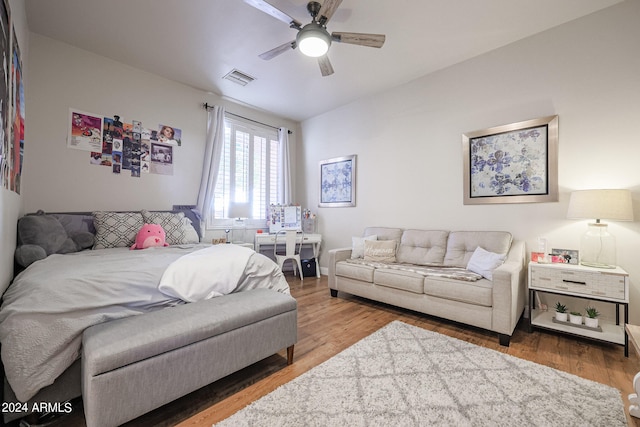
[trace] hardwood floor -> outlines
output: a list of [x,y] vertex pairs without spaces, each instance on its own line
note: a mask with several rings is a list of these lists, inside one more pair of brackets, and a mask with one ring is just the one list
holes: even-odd
[[[340,293],[338,298],[330,298],[327,286],[327,276],[317,279],[305,278],[303,286],[295,277],[288,278],[294,296],[299,302],[299,337],[296,345],[293,365],[286,367],[284,351],[280,354],[282,369],[248,386],[241,391],[222,400],[178,425],[182,427],[208,426],[229,416],[248,404],[324,361],[393,320],[398,320],[512,355],[574,374],[584,378],[609,385],[620,390],[626,407],[628,394],[633,392],[631,384],[634,376],[640,369],[640,360],[634,349],[630,348],[630,357],[625,359],[622,346],[603,344],[541,331],[527,332],[526,322],[522,321],[515,332],[509,347],[500,347],[496,334]],[[640,427],[640,420],[626,415],[630,425]]]
[[[286,349],[275,355],[126,424],[129,426],[154,426],[207,427],[231,415],[250,403],[326,360],[390,322],[397,320],[561,370],[617,388],[620,392],[626,409],[634,375],[640,370],[640,359],[631,345],[627,359],[621,346],[590,341],[542,331],[527,332],[526,321],[522,320],[512,337],[510,347],[499,346],[497,334],[340,293],[337,299],[330,297],[326,278],[305,278],[303,285],[296,277],[287,276],[292,294],[298,300],[298,341],[295,347],[294,364],[286,366]],[[61,426],[83,426],[85,420],[77,419],[73,423],[68,417]],[[626,415],[630,426],[640,427],[640,420]],[[82,414],[81,406],[76,414]]]

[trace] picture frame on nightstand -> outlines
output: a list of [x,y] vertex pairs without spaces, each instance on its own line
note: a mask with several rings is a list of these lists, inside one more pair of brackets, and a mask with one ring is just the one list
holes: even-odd
[[561,263],[575,265],[579,265],[579,251],[571,249],[561,249],[555,248],[551,250],[551,263]]

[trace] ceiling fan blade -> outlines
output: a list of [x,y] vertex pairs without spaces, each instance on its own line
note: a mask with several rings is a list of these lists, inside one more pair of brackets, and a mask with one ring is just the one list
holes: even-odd
[[349,32],[333,32],[332,37],[333,41],[364,46],[371,47],[381,48],[385,42],[386,36],[382,34],[351,33]]
[[328,76],[334,73],[334,70],[329,59],[327,55],[325,53],[325,55],[318,57],[318,64],[319,64],[322,76]]
[[244,2],[251,6],[280,20],[286,23],[291,27],[299,29],[303,25],[296,20],[267,2],[263,0],[244,0]]
[[320,25],[325,25],[331,18],[335,12],[342,2],[342,0],[325,0],[320,10],[319,15],[319,19]]
[[296,49],[296,40],[288,42],[270,50],[259,55],[260,58],[264,60],[269,60],[291,49]]

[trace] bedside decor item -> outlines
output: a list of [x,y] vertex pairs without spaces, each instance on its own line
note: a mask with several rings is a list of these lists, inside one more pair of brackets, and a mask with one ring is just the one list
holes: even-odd
[[575,250],[567,249],[555,249],[555,248],[551,250],[551,258],[552,262],[571,264],[577,265],[579,258],[579,251]]
[[463,201],[465,205],[480,204],[549,202],[558,202],[558,188],[557,184],[558,166],[558,116],[556,115],[466,133],[462,135],[463,149],[464,178]]
[[595,307],[587,306],[585,310],[586,315],[584,321],[585,325],[592,328],[597,328],[598,326],[598,317],[600,314]]
[[[230,218],[234,218],[232,229],[233,229],[233,243],[243,243],[245,239],[245,234],[246,226],[245,219],[251,218],[251,207],[250,203],[246,202],[231,202],[229,206],[228,215]],[[236,230],[240,230],[242,234],[240,238],[235,238]]]
[[609,233],[607,224],[600,222],[601,218],[620,221],[633,221],[633,211],[631,194],[629,190],[619,189],[594,189],[575,191],[571,193],[567,217],[573,219],[595,219],[595,223],[589,223],[587,231],[581,238],[581,258],[580,263],[587,266],[601,268],[616,268],[616,248],[615,237]]
[[582,314],[579,312],[573,311],[569,313],[569,319],[570,323],[578,325],[581,325],[582,323]]
[[320,198],[318,207],[352,207],[356,206],[356,155],[352,155],[320,161],[319,165],[320,175],[320,187],[319,192]]
[[556,320],[563,322],[566,322],[568,319],[567,307],[559,302],[557,302],[555,308],[555,312],[556,310],[555,316]]

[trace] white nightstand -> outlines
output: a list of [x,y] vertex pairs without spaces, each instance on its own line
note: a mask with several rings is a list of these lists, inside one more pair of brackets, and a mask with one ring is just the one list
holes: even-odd
[[[627,272],[618,267],[614,269],[604,269],[566,264],[546,264],[531,262],[529,266],[528,282],[531,311],[529,318],[529,332],[534,328],[548,329],[601,341],[623,345],[625,357],[628,357],[628,337],[623,324],[628,323],[629,283],[629,276]],[[600,330],[561,323],[554,322],[554,309],[550,306],[547,312],[535,308],[536,292],[563,295],[615,304],[616,310],[615,323],[600,318]],[[620,306],[624,308],[624,323],[620,323]]]

